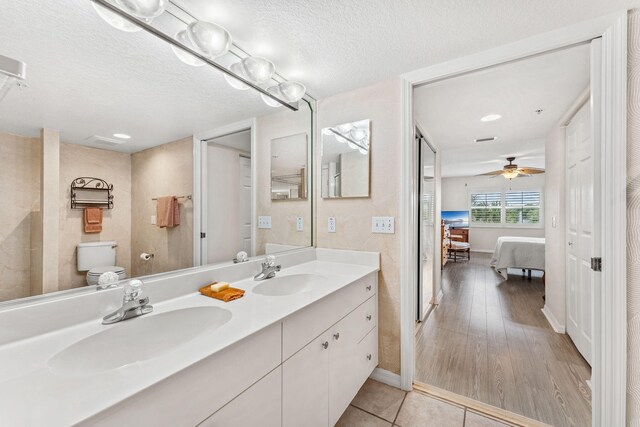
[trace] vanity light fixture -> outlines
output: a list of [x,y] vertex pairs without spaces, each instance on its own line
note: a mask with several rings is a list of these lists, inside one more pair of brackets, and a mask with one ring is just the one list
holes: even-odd
[[[142,28],[130,21],[114,12],[95,2],[91,2],[97,14],[106,22],[113,27],[121,31],[128,32],[137,32],[142,30]],[[109,3],[116,7],[120,7],[112,0],[105,0]],[[142,19],[145,23],[149,23],[152,21],[149,19]]]
[[26,65],[25,63],[8,57],[0,55],[0,101],[4,98],[11,88],[15,86],[24,86],[24,81],[26,78]]
[[490,114],[485,116],[480,119],[481,122],[490,122],[498,120],[502,118],[503,117],[499,114]]
[[327,128],[335,137],[339,142],[344,143],[346,142],[350,148],[354,150],[358,150],[361,154],[366,155],[369,150],[369,146],[367,141],[356,141],[349,136],[343,134],[340,130],[341,126],[343,129],[347,128],[347,125],[351,128],[354,128],[353,124],[349,123],[348,124],[340,125],[335,128]]
[[241,60],[240,62],[245,74],[249,80],[256,84],[264,84],[270,81],[275,71],[275,65],[270,61],[260,57],[248,57]]
[[[225,74],[225,78],[228,84],[235,89],[240,90],[246,90],[250,87],[243,83],[239,80],[229,75]],[[245,72],[241,62],[236,63],[232,64],[229,68],[232,72],[246,79],[249,79]]]
[[306,87],[302,84],[297,82],[290,81],[286,81],[279,84],[280,91],[285,100],[292,102],[296,102],[300,100],[305,95],[306,91]]
[[117,4],[125,11],[141,19],[153,19],[161,15],[166,9],[169,3],[169,0],[116,0]]
[[222,27],[213,23],[202,21],[196,21],[189,24],[187,28],[187,33],[189,38],[195,47],[204,55],[211,58],[219,57],[227,53],[231,47],[232,41],[230,33]]
[[122,139],[128,140],[131,139],[131,136],[126,134],[120,133],[114,133],[113,136],[117,138]]
[[[265,90],[270,93],[270,94],[278,98],[282,99],[282,95],[280,91],[279,85],[274,85]],[[263,94],[261,94],[261,96],[263,100],[268,106],[273,107],[280,107],[281,104]]]
[[[188,65],[197,67],[205,65],[205,63],[194,56],[183,50],[175,46],[171,45],[171,48],[177,57],[183,62]],[[175,39],[181,43],[195,50],[195,47],[191,41],[187,33],[187,30],[182,30],[175,34]]]

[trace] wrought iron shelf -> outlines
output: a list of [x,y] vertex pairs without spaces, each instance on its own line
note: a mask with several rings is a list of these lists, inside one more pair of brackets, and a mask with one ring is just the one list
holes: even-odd
[[[113,209],[113,185],[99,178],[89,177],[78,177],[73,180],[71,184],[70,193],[71,209],[83,209],[87,207],[98,207],[108,209]],[[86,197],[93,192],[97,197]]]

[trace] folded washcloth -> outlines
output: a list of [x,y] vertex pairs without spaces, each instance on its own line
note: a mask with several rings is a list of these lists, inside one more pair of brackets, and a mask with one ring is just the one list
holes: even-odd
[[199,288],[199,290],[202,295],[227,302],[240,298],[244,295],[245,291],[240,289],[230,287],[219,292],[213,292],[211,289],[211,284]]
[[84,229],[85,233],[100,233],[102,230],[102,209],[97,207],[88,207],[84,209]]

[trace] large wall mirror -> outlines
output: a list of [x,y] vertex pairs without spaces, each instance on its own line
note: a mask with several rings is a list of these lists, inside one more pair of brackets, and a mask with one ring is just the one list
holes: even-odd
[[[145,276],[212,263],[231,261],[242,250],[250,257],[312,245],[311,198],[303,183],[296,203],[272,203],[271,142],[296,136],[296,153],[312,153],[312,109],[304,99],[298,103],[298,111],[270,106],[254,90],[238,90],[239,85],[208,65],[199,64],[183,52],[181,61],[168,44],[144,31],[122,32],[109,25],[97,14],[90,0],[64,0],[53,2],[4,2],[0,16],[0,54],[26,63],[26,79],[20,87],[13,85],[0,101],[0,179],[3,202],[0,211],[0,266],[0,302],[72,289],[90,289],[106,270],[120,279]],[[186,24],[165,13],[153,23],[166,34],[176,34]],[[239,60],[229,53],[218,60],[225,66]],[[310,160],[296,157],[291,162],[303,170]],[[270,218],[269,228],[258,228],[258,217]],[[288,164],[288,150],[276,153],[282,164]],[[302,217],[303,228],[296,227]]]
[[370,138],[370,120],[361,120],[355,122],[345,123],[335,126],[322,129],[321,166],[321,193],[323,198],[343,198],[370,197],[370,169],[371,161]]

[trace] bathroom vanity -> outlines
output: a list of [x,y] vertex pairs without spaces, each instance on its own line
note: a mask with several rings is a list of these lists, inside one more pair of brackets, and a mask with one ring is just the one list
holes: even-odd
[[[276,257],[283,269],[272,279],[257,282],[252,278],[260,269],[260,259],[237,265],[225,264],[188,270],[145,279],[145,291],[154,307],[153,313],[107,326],[101,324],[101,317],[121,304],[122,288],[20,303],[0,311],[0,411],[4,425],[54,425],[289,426],[333,426],[377,364],[377,275],[380,255],[371,253],[309,248]],[[228,304],[198,294],[198,287],[215,280],[225,280],[246,291],[245,296]],[[12,333],[4,326],[13,325]]]

